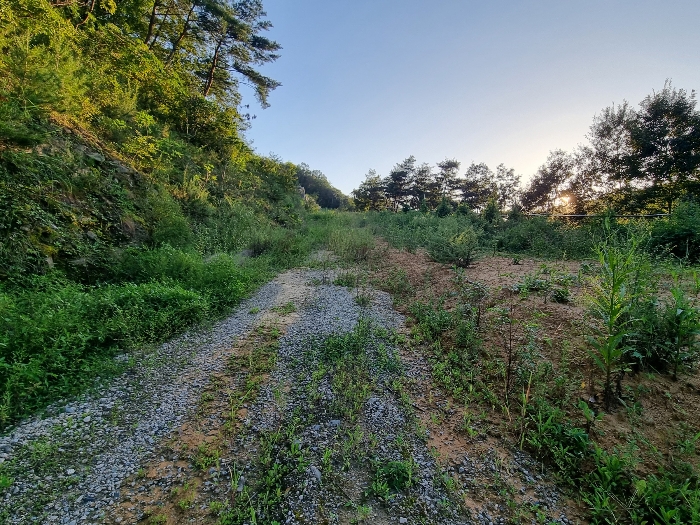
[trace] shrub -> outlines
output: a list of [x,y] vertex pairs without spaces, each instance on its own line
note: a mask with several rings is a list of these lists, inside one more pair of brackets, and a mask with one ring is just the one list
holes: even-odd
[[433,239],[428,249],[431,257],[438,262],[451,263],[461,267],[469,266],[474,259],[476,251],[478,247],[478,234],[470,224],[460,232],[448,237],[446,232],[442,232]]
[[477,328],[474,319],[462,319],[457,324],[454,337],[455,346],[463,351],[463,356],[468,362],[476,359],[481,348],[481,344],[482,342],[478,335]]
[[594,225],[571,225],[540,217],[531,217],[507,222],[502,232],[498,238],[499,248],[510,253],[528,252],[540,256],[575,258],[590,257],[593,253],[595,234],[600,228]]
[[694,261],[700,260],[700,204],[693,202],[685,202],[678,205],[666,220],[658,220],[653,224],[651,243],[656,250],[669,252],[678,257]]
[[566,415],[562,409],[553,406],[543,399],[536,399],[534,403],[527,407],[527,416],[530,421],[530,429],[525,438],[525,442],[539,457],[551,461],[556,466],[564,479],[570,482],[580,479],[583,461],[587,457],[589,449],[589,436],[583,429],[576,427],[566,420]]
[[679,366],[684,362],[691,362],[697,360],[698,352],[697,337],[700,333],[700,311],[692,305],[680,286],[674,286],[671,290],[672,298],[667,304],[664,317],[666,322],[668,338],[666,344],[668,351],[668,356],[666,360],[673,373],[673,379],[677,380]]
[[632,509],[632,515],[636,523],[700,523],[700,485],[696,479],[675,480],[665,472],[659,476],[653,474],[645,480],[639,480],[636,484],[636,490],[642,501],[637,509]]
[[453,210],[447,198],[443,197],[435,212],[438,217],[445,217],[451,214]]
[[553,302],[560,303],[569,303],[571,299],[569,288],[561,288],[556,288],[551,291],[551,298]]
[[506,251],[511,252],[534,252],[538,254],[551,253],[552,247],[560,245],[561,237],[557,223],[550,221],[543,217],[533,217],[526,220],[515,223],[510,227],[505,229],[501,237],[501,248]]

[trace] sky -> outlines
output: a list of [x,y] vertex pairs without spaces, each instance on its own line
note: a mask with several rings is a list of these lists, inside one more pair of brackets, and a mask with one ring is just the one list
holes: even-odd
[[433,164],[450,157],[462,162],[461,174],[473,162],[485,162],[493,169],[501,162],[528,180],[553,149],[571,150],[584,141],[594,115],[611,105],[626,100],[635,106],[670,78],[677,88],[700,89],[700,1],[696,0],[298,0],[262,0],[273,27],[266,35],[282,44],[279,60],[261,67],[263,73],[283,83],[270,95],[270,107],[262,110],[247,88],[241,92],[256,117],[246,135],[257,152],[321,170],[332,184],[348,194],[362,182],[370,168],[386,177],[393,166],[409,156]]

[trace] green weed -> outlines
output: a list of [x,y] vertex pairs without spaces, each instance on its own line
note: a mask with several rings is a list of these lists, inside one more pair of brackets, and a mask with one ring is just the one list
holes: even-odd
[[5,474],[0,474],[0,490],[2,490],[7,488],[11,486],[14,480]]
[[272,308],[272,310],[282,315],[287,315],[296,311],[296,306],[293,302],[289,302],[285,304],[277,307]]
[[633,238],[627,245],[618,246],[608,239],[597,247],[600,266],[598,277],[594,282],[594,289],[591,296],[591,307],[593,314],[601,325],[592,327],[595,335],[587,338],[592,348],[590,355],[603,374],[603,396],[606,409],[610,409],[615,399],[613,388],[613,381],[620,382],[627,367],[623,357],[628,350],[627,341],[631,333],[631,320],[628,315],[635,299],[632,281],[636,275],[638,260],[639,239]]
[[200,444],[196,450],[192,458],[193,464],[200,470],[204,471],[213,466],[218,464],[220,456],[220,451],[211,447],[210,445],[204,444]]

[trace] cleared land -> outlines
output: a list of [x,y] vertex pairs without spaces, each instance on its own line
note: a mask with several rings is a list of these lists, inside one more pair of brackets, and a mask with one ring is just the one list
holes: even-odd
[[675,479],[698,468],[697,429],[700,382],[697,371],[686,367],[676,382],[667,374],[628,370],[620,378],[617,404],[605,410],[599,371],[590,356],[588,303],[598,267],[593,261],[549,261],[522,257],[482,256],[463,269],[435,262],[423,250],[403,251],[359,235],[330,235],[330,251],[316,252],[304,268],[283,273],[210,330],[189,333],[170,342],[132,355],[127,372],[100,390],[64,406],[54,405],[44,416],[22,423],[1,441],[3,475],[13,481],[0,503],[7,523],[269,523],[583,523],[630,518],[628,512],[645,507],[643,487],[632,486],[630,500],[600,505],[595,495],[624,493],[604,484]]

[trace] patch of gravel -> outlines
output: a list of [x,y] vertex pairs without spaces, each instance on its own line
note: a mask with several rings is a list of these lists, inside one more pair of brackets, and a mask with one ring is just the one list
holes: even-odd
[[[46,417],[27,421],[0,439],[0,460],[15,482],[0,497],[0,522],[11,524],[38,523],[75,525],[100,522],[115,501],[134,501],[125,493],[147,488],[122,484],[146,464],[156,462],[155,452],[189,418],[212,374],[223,370],[227,360],[220,357],[241,337],[246,336],[257,322],[265,321],[272,307],[292,302],[297,306],[296,318],[280,339],[276,366],[254,402],[247,406],[247,419],[230,447],[235,457],[222,458],[221,465],[238,464],[247,479],[256,467],[255,453],[263,433],[274,431],[300,415],[303,422],[294,435],[310,463],[305,472],[293,472],[282,505],[286,513],[285,524],[350,522],[353,517],[347,503],[371,501],[374,514],[369,523],[501,524],[506,510],[487,505],[467,517],[442,482],[443,472],[416,431],[414,413],[397,399],[391,384],[396,375],[425,376],[430,368],[424,360],[393,372],[377,365],[380,348],[390,358],[398,356],[388,337],[373,331],[368,352],[374,386],[353,424],[330,412],[334,394],[328,379],[313,387],[311,374],[319,358],[313,351],[326,336],[351,332],[362,318],[370,321],[372,326],[389,331],[403,327],[404,318],[393,309],[390,295],[374,290],[363,290],[372,297],[367,307],[358,306],[355,291],[331,284],[335,271],[294,270],[281,275],[240,306],[235,314],[207,331],[189,333],[137,357],[137,365],[113,381],[97,395],[51,409]],[[409,459],[415,466],[413,485],[381,503],[371,494],[372,466]],[[374,437],[374,445],[346,470],[336,463],[330,470],[322,466],[324,450],[338,450],[357,428]],[[493,467],[487,458],[477,460],[466,454],[462,463],[446,472],[459,478],[467,486],[476,475]],[[215,497],[226,498],[233,489],[226,469],[211,469],[205,485]],[[539,485],[537,478],[534,504],[556,508],[558,494]],[[176,476],[148,481],[168,494]],[[524,456],[519,463],[525,477],[535,467]],[[318,389],[321,402],[311,400],[312,387]],[[285,385],[284,403],[277,402]]]
[[134,354],[136,362],[127,372],[113,380],[96,395],[91,395],[62,406],[51,406],[43,417],[27,420],[0,437],[0,460],[4,472],[15,481],[0,497],[0,521],[9,524],[39,523],[76,525],[80,523],[94,523],[103,508],[119,498],[119,488],[122,480],[138,471],[139,465],[150,457],[156,442],[166,436],[185,419],[195,405],[202,387],[207,384],[211,374],[222,369],[226,362],[217,356],[233,345],[236,339],[247,334],[265,309],[272,305],[282,287],[274,281],[264,286],[251,298],[243,302],[235,313],[209,330],[184,334],[150,351]]
[[[333,393],[327,381],[318,385],[322,397],[321,408],[312,414],[309,388],[314,361],[309,362],[309,351],[328,335],[351,332],[361,319],[368,320],[374,328],[393,330],[402,328],[404,317],[393,309],[391,297],[383,292],[371,290],[371,303],[364,308],[357,304],[354,293],[345,288],[331,285],[318,285],[315,299],[300,312],[300,318],[281,339],[277,367],[255,404],[250,408],[248,426],[251,431],[239,437],[238,451],[255,450],[260,431],[273,431],[300,413],[307,423],[297,432],[297,440],[312,463],[304,474],[295,474],[290,484],[292,488],[282,504],[287,513],[284,524],[319,523],[339,523],[342,515],[348,513],[349,496],[357,502],[366,499],[365,493],[370,491],[371,475],[367,464],[354,466],[346,473],[335,467],[332,472],[322,471],[322,455],[325,450],[334,448],[346,438],[344,432],[351,430],[351,424],[326,410],[333,400]],[[414,485],[410,489],[397,493],[386,503],[374,502],[375,522],[413,523],[418,520],[449,525],[471,522],[460,516],[459,510],[439,482],[439,468],[423,442],[415,432],[410,418],[388,387],[393,376],[378,368],[371,373],[377,380],[374,391],[366,401],[358,422],[363,432],[376,437],[376,446],[370,460],[379,465],[404,460],[408,450],[416,468]],[[282,384],[291,385],[282,413],[265,409],[275,402],[273,388]],[[372,335],[374,340],[367,352],[376,352],[378,345],[387,345],[388,341]],[[308,276],[314,282],[329,282],[318,272],[309,272]],[[387,348],[393,354],[395,349]]]

